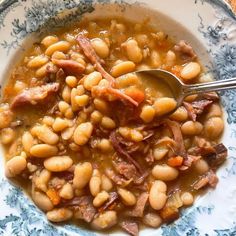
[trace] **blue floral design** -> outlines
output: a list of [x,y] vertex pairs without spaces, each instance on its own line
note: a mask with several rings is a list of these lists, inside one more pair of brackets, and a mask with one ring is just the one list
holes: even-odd
[[236,67],[235,69],[236,61],[236,45],[223,44],[220,48],[216,53],[213,53],[214,59],[215,59],[216,69],[219,74],[219,78],[222,79],[228,79],[236,76]]
[[[70,236],[58,227],[56,227],[50,223],[46,220],[44,214],[26,197],[21,189],[11,185],[7,180],[2,179],[0,183],[0,187],[1,191],[7,191],[8,193],[4,201],[6,205],[13,209],[17,209],[17,214],[10,214],[1,219],[0,220],[0,234],[4,235],[5,230],[10,229],[10,235],[13,236],[46,236],[44,235],[51,236]],[[71,225],[67,225],[63,228],[69,232],[73,232],[79,235],[87,236],[91,236],[96,235],[90,231],[82,230],[75,226]]]
[[[222,80],[231,78],[236,77],[236,45],[234,44],[225,43],[225,41],[229,39],[228,35],[232,32],[228,29],[233,25],[235,25],[235,15],[233,18],[224,16],[226,15],[221,13],[217,14],[218,22],[214,25],[205,25],[204,21],[199,14],[200,24],[198,30],[203,36],[207,41],[209,45],[208,53],[212,56],[214,63],[212,66],[211,70],[214,74],[216,78]],[[222,98],[222,103],[226,111],[228,116],[227,121],[229,124],[236,123],[236,103],[234,102],[236,95],[236,90],[229,90],[221,92]],[[220,4],[224,4],[220,1],[214,1],[214,3]],[[224,8],[227,10],[227,4]],[[230,11],[225,11],[228,13]]]
[[217,236],[236,236],[236,224],[234,221],[233,226],[233,227],[229,229],[219,230],[213,230],[216,232]]
[[[32,0],[32,7],[25,7],[25,15],[23,21],[16,17],[13,21],[11,33],[12,37],[12,42],[2,41],[0,45],[8,50],[16,48],[21,40],[31,33],[43,34],[52,28],[58,29],[75,21],[80,19],[81,15],[86,12],[92,12],[94,9],[93,5],[96,0],[69,0],[65,1],[61,0],[56,0],[52,1],[48,0]],[[4,203],[12,211],[0,218],[0,235],[9,234],[13,236],[65,236],[73,234],[87,236],[91,236],[96,234],[86,231],[72,225],[65,225],[61,228],[51,224],[45,219],[44,215],[24,194],[20,189],[9,184],[5,179],[0,182],[0,190],[9,192],[5,196]],[[224,8],[227,15],[223,14],[217,15],[219,21],[214,25],[205,25],[203,20],[199,14],[200,23],[199,30],[205,38],[209,46],[209,52],[215,60],[215,69],[210,68],[217,75],[218,79],[226,79],[236,75],[236,45],[225,43],[229,40],[227,29],[230,25],[235,24],[235,16],[225,3],[220,0],[193,0],[197,4],[217,4]],[[183,211],[180,219],[172,224],[161,228],[162,235],[179,236],[185,235],[188,236],[199,236],[203,234],[196,226],[197,216],[211,215],[214,210],[214,206],[200,206]],[[222,93],[222,102],[226,109],[228,116],[228,124],[236,124],[236,105],[235,101],[236,91],[226,91]],[[15,8],[23,5],[24,0],[5,0],[0,5],[0,29],[5,26],[4,20],[10,11],[14,11]],[[220,236],[236,236],[236,223],[234,222],[231,228],[225,229],[214,229],[215,235]],[[236,175],[236,158],[230,156],[229,158],[231,165],[225,169],[227,174],[223,178],[231,177]],[[68,14],[62,18],[57,15],[64,9],[68,9]],[[236,139],[236,130],[231,129],[231,137]],[[96,2],[106,4],[111,0],[97,0]],[[123,3],[123,0],[114,0],[113,3]],[[229,147],[229,150],[236,152],[235,147]],[[206,233],[205,236],[213,236]],[[124,2],[125,5],[129,4]]]
[[210,215],[212,212],[214,208],[214,206],[210,206],[206,207],[201,206],[193,209],[183,211],[181,215],[180,221],[179,219],[178,221],[170,225],[162,227],[162,235],[165,236],[169,235],[172,236],[184,236],[182,235],[191,236],[199,236],[200,234],[200,230],[195,227],[196,219],[196,218],[198,214],[203,215],[203,214]]
[[[40,0],[38,1],[32,1],[32,6],[29,8],[25,8],[25,20],[22,22],[17,18],[14,19],[12,23],[12,30],[11,35],[14,39],[10,42],[4,41],[0,43],[1,46],[9,51],[14,48],[19,47],[19,41],[24,38],[30,33],[37,33],[42,34],[49,31],[53,28],[55,30],[59,29],[65,26],[72,24],[80,19],[83,13],[87,12],[91,12],[94,10],[93,5],[93,0],[81,0],[78,2],[75,0],[66,0],[68,1],[56,0],[52,1],[50,0],[44,1]],[[58,15],[63,10],[70,10],[68,14],[63,18]],[[1,11],[0,16],[1,18]]]
[[200,24],[198,29],[209,42],[209,43],[214,44],[214,45],[219,43],[221,39],[226,40],[227,38],[227,34],[224,33],[221,25],[209,26],[211,25],[206,26],[203,24],[203,20],[199,14],[198,15],[198,16],[200,20]]

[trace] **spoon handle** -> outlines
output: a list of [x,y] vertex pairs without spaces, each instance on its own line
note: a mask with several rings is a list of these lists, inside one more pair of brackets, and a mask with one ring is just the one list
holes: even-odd
[[220,80],[206,83],[190,85],[184,85],[183,90],[184,96],[200,93],[206,92],[219,91],[229,89],[236,89],[236,78],[233,78],[225,80]]

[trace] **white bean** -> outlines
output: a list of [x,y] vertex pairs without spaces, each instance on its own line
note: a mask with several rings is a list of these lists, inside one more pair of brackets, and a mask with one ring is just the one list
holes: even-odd
[[114,129],[116,126],[116,124],[114,120],[109,117],[105,116],[103,118],[102,116],[101,125],[102,127],[106,129]]
[[107,176],[103,174],[102,177],[102,181],[101,186],[102,190],[104,190],[108,192],[113,188],[113,186],[112,182]]
[[109,109],[108,104],[107,102],[99,98],[95,98],[93,102],[94,102],[95,108],[99,111],[106,114],[109,113]]
[[117,224],[117,215],[116,211],[106,211],[102,213],[99,216],[93,220],[91,224],[91,227],[97,230],[101,230],[110,228],[116,224]]
[[43,55],[38,55],[40,56],[37,56],[33,58],[27,63],[27,67],[32,68],[37,68],[42,66],[49,61],[48,57],[47,57]]
[[155,147],[153,151],[154,159],[156,160],[160,160],[164,158],[168,152],[170,150],[165,146],[157,146],[159,147]]
[[69,122],[66,120],[59,117],[57,117],[54,122],[52,126],[53,130],[56,132],[60,132],[62,131],[69,126]]
[[15,131],[11,128],[5,128],[1,130],[0,133],[0,139],[1,143],[5,145],[9,144],[14,140],[15,136]]
[[127,190],[122,188],[119,188],[118,191],[117,191],[121,198],[123,203],[128,206],[131,206],[136,204],[136,196],[135,198],[134,194]]
[[186,121],[186,122],[182,124],[181,129],[181,130],[184,135],[188,135],[192,136],[193,135],[197,135],[201,133],[203,129],[203,125],[199,122],[195,121],[196,122],[192,121]]
[[89,183],[90,193],[93,194],[91,195],[95,197],[101,190],[101,175],[100,173],[96,168],[93,172],[92,176]]
[[138,45],[137,41],[134,39],[130,39],[126,42],[125,42],[124,46],[126,50],[128,58],[135,63],[140,63],[142,61],[143,57],[142,52]]
[[181,199],[183,203],[183,205],[188,206],[193,204],[194,200],[194,198],[192,194],[188,192],[183,192],[185,193],[181,194]]
[[51,35],[47,36],[41,41],[41,44],[45,46],[46,47],[48,47],[53,44],[57,42],[58,42],[58,37],[56,36],[49,36]]
[[41,192],[35,191],[33,191],[32,194],[32,198],[34,202],[40,209],[44,211],[48,211],[52,210],[54,206],[53,205],[49,198],[48,199],[47,195]]
[[169,50],[166,55],[165,61],[167,66],[170,67],[174,66],[176,60],[176,56],[174,52],[170,50]]
[[16,156],[7,161],[5,168],[5,175],[8,177],[14,177],[19,174],[26,168],[27,164],[26,159],[24,157],[20,156]]
[[71,184],[70,183],[66,183],[62,188],[59,193],[59,195],[61,198],[68,199],[68,200],[73,198],[74,196],[73,188]]
[[90,92],[91,90],[94,86],[98,85],[98,83],[102,80],[102,76],[100,72],[95,71],[91,73],[85,77],[84,81],[83,85],[84,84],[85,89],[89,90]]
[[43,169],[39,174],[38,176],[36,172],[36,176],[34,176],[33,181],[35,185],[37,188],[38,189],[44,192],[48,191],[47,190],[47,185],[51,177],[51,172],[46,169]]
[[162,223],[162,219],[158,214],[154,213],[146,213],[148,214],[144,215],[143,219],[143,223],[154,228],[158,228]]
[[182,106],[178,108],[175,112],[170,115],[170,118],[177,121],[186,121],[188,118],[188,114],[186,109]]
[[101,191],[103,192],[98,193],[94,199],[93,201],[93,205],[96,207],[100,207],[101,206],[109,199],[109,194],[105,191]]
[[56,51],[60,51],[64,52],[68,51],[70,47],[70,43],[69,43],[65,41],[61,41],[57,42],[53,44],[51,44],[47,49],[46,48],[45,55],[50,56]]
[[208,119],[214,117],[222,117],[222,110],[219,104],[215,103],[210,106],[206,115],[206,119]]
[[166,194],[167,188],[166,184],[163,181],[157,180],[152,184],[150,191],[149,198],[149,202],[152,208],[156,210],[159,210],[163,208],[167,200],[167,196]]
[[144,105],[146,106],[143,106],[140,114],[140,118],[146,123],[147,123],[151,122],[154,118],[155,114],[155,110],[152,106],[148,105]]
[[44,143],[52,145],[56,144],[59,140],[59,139],[58,135],[53,132],[50,128],[45,125],[41,125],[43,126],[36,126],[32,128],[31,132],[32,134],[37,136],[37,138],[44,142]]
[[30,152],[30,148],[33,146],[34,142],[33,136],[29,133],[31,132],[26,131],[26,133],[25,131],[22,137],[22,143],[24,150],[28,153]]
[[83,189],[89,182],[92,176],[93,169],[91,163],[87,162],[85,162],[81,164],[77,164],[74,171],[73,186],[78,189]]
[[48,211],[46,215],[47,215],[47,219],[50,221],[55,222],[61,222],[69,220],[73,215],[73,211],[69,209],[65,208],[57,208],[59,209],[54,209],[50,211]]
[[173,98],[165,97],[161,97],[163,98],[158,98],[154,103],[154,105],[153,105],[156,112],[157,117],[158,116],[161,116],[168,113],[172,111],[176,108],[177,103],[176,102]]
[[205,161],[206,160],[201,159],[197,160],[195,163],[194,161],[194,166],[197,171],[200,175],[205,173],[209,170],[209,166],[207,162]]
[[114,65],[111,69],[111,75],[114,77],[118,77],[125,74],[132,72],[135,70],[135,66],[137,66],[131,61],[126,61],[122,62],[118,63],[120,64]]
[[106,58],[109,54],[109,49],[108,45],[101,39],[99,38],[95,38],[91,40],[91,43],[94,49],[100,58]]
[[150,59],[151,63],[151,65],[155,68],[159,68],[161,66],[162,62],[161,58],[160,53],[155,50],[151,51]]
[[73,139],[74,137],[74,142],[79,145],[83,145],[86,144],[91,136],[93,129],[93,125],[89,122],[85,122],[87,123],[83,123],[79,125],[78,126],[75,130],[74,132]]
[[49,158],[44,161],[44,167],[48,170],[54,172],[58,172],[65,171],[71,167],[73,163],[73,160],[68,156],[54,156]]
[[171,181],[177,178],[179,174],[178,170],[165,164],[161,165],[158,165],[158,164],[154,166],[152,170],[152,174],[156,179],[164,181]]
[[182,70],[180,75],[181,75],[182,78],[187,81],[187,80],[191,80],[195,78],[199,75],[201,71],[201,67],[200,67],[199,63],[195,62],[191,62],[187,64],[186,64]]
[[30,154],[36,157],[43,158],[54,156],[57,154],[58,150],[59,149],[55,146],[50,145],[46,144],[38,144],[33,146],[32,146],[30,150]]
[[75,128],[76,127],[70,127],[65,129],[61,132],[61,136],[63,140],[70,140],[68,139],[72,138]]
[[210,117],[204,124],[204,133],[207,137],[211,139],[215,139],[219,137],[222,133],[224,129],[224,123],[222,118],[220,117]]

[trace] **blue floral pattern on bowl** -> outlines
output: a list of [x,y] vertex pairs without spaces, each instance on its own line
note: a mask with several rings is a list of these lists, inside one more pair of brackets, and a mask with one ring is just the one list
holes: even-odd
[[[50,32],[51,28],[59,28],[67,26],[71,23],[80,20],[84,13],[93,12],[97,3],[104,4],[114,3],[119,4],[123,7],[123,10],[131,5],[130,1],[120,0],[69,0],[65,1],[61,0],[34,0],[30,1],[22,0],[4,0],[0,5],[0,33],[5,32],[4,36],[0,38],[0,52],[3,51],[9,55],[21,47],[22,42],[29,34],[36,34],[38,37],[46,32]],[[226,79],[236,76],[236,33],[236,18],[229,6],[223,0],[188,0],[191,7],[196,6],[196,9],[207,9],[212,12],[215,18],[214,22],[208,20],[207,14],[203,14],[200,10],[197,14],[198,23],[197,30],[206,45],[207,53],[213,57],[213,63],[208,65],[209,71],[213,72],[217,79]],[[13,185],[5,179],[3,171],[1,172],[0,190],[3,194],[0,197],[0,202],[2,209],[0,212],[0,235],[23,236],[60,236],[75,235],[92,236],[97,234],[95,233],[69,224],[62,226],[53,225],[47,221],[44,215],[32,202],[21,189]],[[165,225],[156,230],[143,231],[140,235],[184,236],[198,236],[202,235],[209,236],[215,235],[220,236],[232,236],[236,235],[236,189],[230,189],[230,191],[224,193],[232,202],[232,209],[231,213],[224,211],[221,217],[230,217],[227,226],[213,223],[214,227],[206,227],[208,222],[212,219],[215,220],[221,210],[218,205],[204,200],[198,202],[193,207],[183,211],[180,219],[169,225]],[[217,188],[215,197],[219,197],[223,192],[218,188],[227,186],[228,181],[235,184],[236,176],[236,148],[233,146],[236,139],[236,91],[226,91],[222,93],[222,103],[226,112],[227,124],[229,127],[224,135],[228,137],[227,145],[229,149],[229,156],[227,166],[219,172],[222,185]],[[61,17],[60,12],[65,11],[65,16]],[[20,8],[20,17],[16,14]],[[137,1],[137,3],[142,5],[142,1]],[[145,0],[145,5],[150,4]],[[211,191],[208,195],[214,194]],[[229,201],[227,206],[231,206]]]

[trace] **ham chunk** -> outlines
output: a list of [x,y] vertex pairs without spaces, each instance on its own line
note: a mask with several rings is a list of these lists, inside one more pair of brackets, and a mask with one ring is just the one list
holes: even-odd
[[59,90],[59,83],[51,83],[44,85],[35,87],[28,89],[26,89],[21,93],[16,96],[12,102],[11,107],[11,109],[16,109],[14,108],[20,107],[26,105],[36,105],[41,102],[43,101],[51,95],[55,93]]
[[138,236],[139,228],[137,223],[132,221],[124,221],[121,223],[121,227],[129,234],[133,236]]
[[149,194],[145,192],[143,192],[138,198],[136,204],[133,209],[127,212],[127,216],[128,215],[132,217],[143,217],[143,214],[148,200]]

